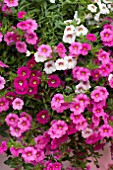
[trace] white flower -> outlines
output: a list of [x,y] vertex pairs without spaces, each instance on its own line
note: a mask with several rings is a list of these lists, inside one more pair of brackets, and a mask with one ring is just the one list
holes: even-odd
[[47,58],[43,56],[39,56],[38,54],[38,50],[34,55],[36,63],[37,62],[43,62],[47,60]]
[[67,69],[67,65],[65,64],[64,59],[57,59],[55,63],[56,69],[57,70],[66,70]]
[[113,11],[113,4],[108,4],[108,8],[112,11]]
[[93,15],[90,13],[88,13],[85,17],[85,19],[89,19],[88,20],[93,18]]
[[107,4],[108,3],[112,3],[112,1],[110,0],[103,0],[103,2]]
[[87,138],[92,135],[93,131],[91,128],[86,128],[86,129],[82,131],[82,136],[83,138]]
[[71,24],[72,20],[67,20],[63,22],[66,24]]
[[75,11],[74,18],[76,21],[76,22],[78,26],[81,22],[80,18],[78,18],[78,11]]
[[74,58],[71,56],[65,56],[64,59],[65,64],[67,65],[67,69],[72,69],[76,66],[77,62],[76,58]]
[[64,31],[64,34],[67,35],[67,34],[71,34],[75,33],[75,27],[72,25],[68,26],[67,25]]
[[113,78],[113,74],[110,74],[108,77],[108,81],[109,81]]
[[109,14],[109,10],[106,5],[106,4],[103,3],[99,5],[100,13],[103,14]]
[[100,17],[100,14],[102,13],[98,12],[94,17],[94,20],[99,21]]
[[27,57],[29,57],[32,53],[28,50],[27,49],[26,56]]
[[77,94],[81,93],[85,93],[84,86],[81,81],[78,85],[76,85],[75,93]]
[[55,0],[50,0],[51,3],[55,3]]
[[84,91],[85,89],[86,91],[90,89],[91,88],[90,81],[82,81],[81,83],[82,83],[84,87]]
[[97,11],[97,7],[93,4],[89,4],[87,7],[89,11],[90,10],[93,14],[94,13]]
[[55,64],[53,60],[51,60],[44,63],[44,69],[43,69],[46,73],[47,74],[51,74],[51,73],[56,71],[56,69]]
[[101,4],[101,0],[95,0],[93,1],[99,5]]
[[75,42],[76,37],[75,33],[71,33],[73,34],[64,34],[63,37],[63,42],[71,44],[71,43]]
[[88,29],[83,25],[79,25],[81,26],[76,27],[75,32],[76,32],[76,36],[85,35],[88,33]]

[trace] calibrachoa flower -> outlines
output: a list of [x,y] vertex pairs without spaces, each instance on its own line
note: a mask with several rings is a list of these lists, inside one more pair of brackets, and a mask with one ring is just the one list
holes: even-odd
[[2,41],[2,37],[3,37],[2,33],[0,31],[0,43]]
[[0,154],[4,154],[4,153],[8,148],[6,141],[2,141],[1,145],[0,146]]
[[57,88],[60,84],[60,78],[56,75],[50,75],[48,78],[48,86],[50,87]]
[[36,116],[36,120],[41,124],[45,124],[49,122],[50,118],[50,116],[47,110],[43,110],[39,112],[38,113]]
[[19,118],[16,114],[10,113],[6,116],[5,120],[7,125],[10,126],[15,126],[18,122]]
[[25,17],[26,13],[25,11],[19,11],[18,14],[18,18],[21,19]]
[[56,67],[54,62],[55,61],[51,60],[44,63],[44,70],[46,73],[47,74],[51,74],[51,73],[56,71]]
[[4,0],[4,3],[6,3],[8,7],[14,7],[18,6],[18,0]]
[[56,107],[60,107],[62,103],[63,105],[64,101],[64,98],[62,94],[55,94],[52,99],[51,104],[52,108],[53,106]]
[[105,137],[109,138],[107,137],[112,137],[113,132],[113,128],[109,125],[107,124],[103,124],[105,125],[102,125],[99,129],[100,134],[103,138]]
[[21,110],[23,108],[24,102],[23,100],[19,98],[15,98],[13,102],[12,101],[12,106],[14,110]]
[[9,108],[9,103],[8,99],[4,97],[0,97],[0,113],[3,111],[7,111]]
[[31,71],[30,70],[29,68],[25,66],[22,66],[18,68],[17,72],[18,76],[21,76],[19,77],[23,76],[25,78],[29,78],[30,76]]
[[30,163],[30,162],[35,160],[36,158],[36,149],[34,147],[30,146],[26,147],[25,147],[22,153],[22,157],[24,158],[24,161]]
[[27,49],[27,46],[25,42],[18,41],[17,43],[16,41],[16,48],[18,51],[18,52],[22,53],[26,53]]
[[0,76],[0,90],[3,89],[6,82],[4,78],[5,77]]
[[86,35],[86,37],[89,41],[93,42],[97,40],[97,36],[96,38],[95,34],[89,33]]

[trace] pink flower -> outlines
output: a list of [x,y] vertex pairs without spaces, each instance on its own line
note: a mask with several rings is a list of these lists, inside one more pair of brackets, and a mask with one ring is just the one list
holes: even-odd
[[68,126],[67,134],[70,135],[74,134],[78,131],[77,130],[74,123],[72,121]]
[[36,156],[35,161],[38,163],[44,160],[45,156],[44,151],[39,149],[37,149],[36,152]]
[[4,67],[8,68],[9,66],[5,64],[0,60],[0,67],[4,68]]
[[91,72],[92,79],[95,81],[98,81],[100,77],[99,69],[93,69]]
[[8,102],[7,98],[3,97],[0,97],[0,113],[3,111],[7,111],[9,108],[9,100]]
[[23,150],[24,149],[20,148],[11,147],[10,150],[11,154],[15,157],[18,157],[20,153],[24,152],[23,151]]
[[40,83],[40,79],[36,76],[32,77],[31,76],[29,83],[30,86],[34,88],[38,87],[38,86]]
[[7,14],[7,15],[12,13],[12,11],[10,7],[8,7],[5,3],[2,7],[2,11],[6,14]]
[[31,122],[28,120],[26,119],[28,118],[23,117],[19,118],[18,125],[18,127],[22,130],[20,131],[24,132],[28,131],[31,127]]
[[5,96],[8,100],[9,101],[9,105],[12,105],[13,100],[16,98],[16,93],[14,92],[10,92],[12,91],[8,92],[5,94]]
[[93,42],[97,40],[97,36],[96,38],[95,34],[90,33],[86,35],[86,37],[89,41]]
[[36,149],[33,148],[35,147],[29,146],[25,148],[24,149],[22,153],[22,157],[23,157],[25,162],[30,163],[30,162],[35,160],[36,158]]
[[86,120],[84,120],[76,124],[76,129],[79,131],[83,130],[81,131],[83,131],[84,129],[85,131],[88,126],[88,124]]
[[26,119],[30,122],[32,122],[32,117],[28,114],[26,112],[22,112],[20,115],[20,119],[21,117],[28,118]]
[[21,110],[23,108],[24,102],[22,99],[18,98],[14,99],[14,101],[12,102],[12,106],[14,110]]
[[91,97],[95,102],[99,102],[103,100],[103,97],[102,92],[97,89],[93,90],[91,94]]
[[100,32],[101,40],[104,42],[109,42],[113,41],[113,37],[112,30],[106,29],[105,29]]
[[57,88],[60,84],[60,78],[56,75],[51,75],[47,78],[49,78],[48,83],[49,88],[50,87]]
[[36,61],[34,59],[34,57],[32,58],[31,59],[27,61],[27,67],[32,68],[36,65]]
[[87,55],[89,50],[91,50],[91,45],[87,43],[82,43],[82,45],[81,54],[85,56],[86,55]]
[[60,53],[61,52],[65,53],[66,51],[66,50],[65,46],[61,43],[60,43],[56,46],[55,51],[55,52]]
[[22,130],[16,125],[15,126],[11,126],[10,129],[10,134],[15,137],[19,138],[22,134]]
[[0,43],[2,41],[2,37],[3,37],[2,33],[0,31]]
[[110,59],[109,57],[110,55],[111,54],[105,51],[103,49],[100,53],[99,51],[98,58],[101,62],[102,60],[102,64],[106,64],[109,63]]
[[4,3],[6,3],[8,7],[14,7],[18,6],[18,0],[4,0]]
[[33,87],[29,86],[28,88],[27,95],[29,95],[29,96],[37,94],[38,90],[38,88],[37,87]]
[[62,164],[58,162],[55,162],[53,165],[54,170],[61,170],[62,166]]
[[8,149],[6,141],[2,141],[1,145],[0,146],[0,154],[4,154],[4,152]]
[[26,79],[22,76],[20,77],[16,77],[14,80],[14,85],[15,89],[23,90],[24,89],[28,86],[28,83]]
[[74,99],[74,100],[79,102],[83,104],[85,108],[86,107],[87,107],[88,104],[90,104],[90,100],[86,94],[78,94]]
[[102,107],[96,106],[98,107],[94,106],[96,107],[93,107],[92,111],[96,117],[99,117],[103,115],[104,113],[104,111]]
[[51,104],[52,108],[53,106],[56,107],[60,107],[63,102],[64,104],[64,98],[62,94],[58,93],[59,94],[55,94],[52,99]]
[[45,124],[49,122],[50,118],[50,116],[47,110],[43,110],[39,112],[38,113],[36,116],[36,120],[41,124]]
[[52,52],[52,50],[50,46],[45,44],[43,44],[39,46],[38,51],[38,55],[41,56],[46,57],[50,57],[50,56]]
[[22,66],[18,68],[17,72],[18,76],[20,76],[21,78],[21,76],[25,78],[29,78],[30,76],[31,71],[30,70],[29,68],[25,66]]
[[49,129],[48,133],[52,139],[57,138],[59,138],[66,134],[66,132],[68,129],[68,127],[66,123],[62,120],[57,120],[56,122],[52,124],[51,128]]
[[24,35],[26,39],[26,42],[29,44],[35,45],[38,39],[37,34],[34,32],[28,32]]
[[8,46],[12,44],[11,43],[15,42],[14,41],[13,37],[14,33],[12,32],[7,32],[4,36],[4,40]]
[[74,124],[77,124],[85,120],[85,119],[82,114],[77,114],[76,116],[73,112],[70,116],[70,118]]
[[86,144],[91,144],[91,145],[96,143],[97,142],[101,139],[100,135],[97,133],[93,133],[93,134],[89,136],[86,140]]
[[77,56],[81,54],[82,44],[78,42],[75,42],[71,44],[69,48],[70,55],[71,54],[72,54],[76,56]]
[[18,52],[22,53],[26,53],[27,49],[27,46],[25,42],[17,41],[16,44],[16,48]]
[[18,14],[18,18],[21,19],[25,17],[26,13],[25,11],[19,11]]
[[31,19],[27,19],[26,21],[28,29],[27,27],[27,31],[29,32],[33,32],[31,31],[37,30],[38,26],[38,25],[35,20]]
[[82,114],[80,113],[84,112],[85,107],[84,106],[81,102],[77,101],[76,102],[72,102],[70,105],[70,109],[73,113],[74,112],[75,115]]
[[99,68],[100,74],[102,77],[106,77],[109,76],[110,72],[111,72],[110,68],[105,65],[107,64],[102,64],[102,66],[101,64]]
[[36,137],[35,138],[34,140],[36,144],[35,146],[37,149],[41,149],[41,150],[46,148],[46,146],[48,143],[50,139],[51,138],[47,136],[46,138],[44,135],[40,135]]
[[0,76],[0,90],[4,88],[4,85],[6,82],[4,78],[5,77]]
[[17,24],[17,28],[19,28],[24,31],[26,31],[28,29],[28,25],[26,21],[22,21]]
[[113,88],[113,78],[111,78],[109,82],[110,87]]
[[109,124],[106,124],[102,125],[99,129],[100,135],[102,138],[107,137],[107,138],[112,137],[113,133],[113,129]]
[[16,114],[10,113],[6,116],[5,120],[7,125],[9,126],[13,126],[17,125],[19,118]]

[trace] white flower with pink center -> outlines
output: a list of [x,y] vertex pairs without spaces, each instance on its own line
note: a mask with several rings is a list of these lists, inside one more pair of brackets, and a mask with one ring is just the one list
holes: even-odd
[[82,137],[84,138],[88,138],[91,134],[92,136],[93,130],[90,128],[86,128],[86,129],[82,131]]
[[45,74],[50,74],[56,71],[56,67],[54,62],[55,61],[51,60],[44,63],[44,69],[43,70],[47,73]]
[[56,70],[66,70],[67,69],[67,65],[65,64],[64,59],[60,58],[62,59],[57,59],[55,63]]
[[83,25],[81,25],[75,28],[76,36],[78,36],[78,37],[82,35],[86,35],[88,33],[88,29]]

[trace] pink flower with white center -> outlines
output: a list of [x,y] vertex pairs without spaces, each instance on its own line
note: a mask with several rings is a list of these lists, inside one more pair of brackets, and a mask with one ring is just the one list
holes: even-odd
[[88,126],[88,124],[86,120],[82,121],[76,124],[76,128],[79,132],[80,131],[82,130],[82,131],[86,129]]
[[29,83],[30,86],[35,88],[38,87],[39,83],[40,85],[40,79],[36,76],[32,77],[31,76]]
[[51,60],[44,63],[44,69],[43,70],[47,73],[45,74],[50,74],[56,71],[56,67],[54,62],[55,61]]
[[88,33],[86,36],[87,39],[92,42],[95,42],[97,39],[96,35],[91,33]]
[[100,93],[100,90],[96,89],[94,90],[93,90],[91,94],[91,98],[96,102],[99,102],[103,100],[103,96],[101,91]]
[[16,44],[16,48],[18,52],[22,53],[26,53],[27,51],[27,46],[25,42],[17,41]]
[[35,160],[36,158],[36,152],[37,152],[35,148],[31,146],[27,146],[29,147],[25,147],[22,153],[22,158],[23,158],[25,162],[30,163],[30,162]]
[[44,160],[45,156],[44,151],[39,149],[37,149],[36,152],[36,156],[35,161],[38,163],[42,162]]
[[39,112],[38,113],[36,116],[36,121],[37,119],[38,123],[43,124],[45,124],[49,122],[50,118],[50,116],[47,110],[43,110]]
[[85,107],[84,106],[82,102],[76,101],[77,102],[72,102],[70,105],[70,109],[73,113],[74,112],[75,115],[82,114],[80,113],[84,112]]
[[10,134],[13,136],[18,138],[21,137],[22,133],[23,133],[22,130],[17,126],[19,125],[14,125],[16,126],[10,126]]
[[49,58],[52,52],[52,50],[50,46],[45,44],[43,44],[39,46],[38,49],[38,55],[41,56],[46,57],[47,58],[48,56]]
[[4,97],[0,97],[0,113],[3,111],[7,111],[9,108],[9,103],[8,99]]
[[4,40],[8,46],[12,43],[14,42],[13,35],[15,34],[12,32],[7,32],[4,36]]
[[2,37],[3,37],[2,33],[0,31],[0,43],[2,41]]
[[18,0],[4,0],[4,4],[5,2],[7,6],[10,7],[14,7],[18,6]]
[[73,99],[76,101],[82,103],[83,106],[84,104],[84,107],[87,107],[88,104],[90,104],[90,100],[88,96],[85,94],[79,94]]
[[62,164],[58,162],[55,162],[53,165],[53,169],[56,170],[61,170],[62,166]]
[[64,102],[64,98],[62,94],[58,93],[59,94],[55,94],[52,99],[51,104],[51,106],[57,107],[61,107],[61,106]]
[[105,29],[100,32],[101,40],[104,42],[109,42],[113,41],[113,36],[112,31],[108,29]]
[[28,67],[24,66],[22,66],[18,68],[17,72],[18,76],[20,76],[21,78],[21,76],[25,78],[29,78],[30,76],[31,71]]
[[103,49],[100,53],[99,51],[98,58],[101,62],[102,60],[102,64],[106,64],[109,63],[110,59],[109,57],[110,55],[111,54],[105,51]]
[[26,31],[28,28],[27,22],[26,21],[22,21],[17,24],[17,28],[22,29],[20,30]]
[[29,32],[33,32],[31,31],[37,30],[38,26],[38,25],[35,20],[31,19],[27,19],[26,21],[28,29],[27,27],[27,31]]
[[5,77],[0,76],[0,90],[3,89],[6,82],[4,78]]
[[20,115],[20,119],[21,117],[25,117],[29,122],[32,122],[32,117],[28,114],[26,112],[22,112]]
[[37,34],[34,32],[28,32],[24,35],[26,39],[26,42],[29,44],[35,45],[38,39]]
[[21,110],[23,108],[24,102],[22,99],[18,98],[14,99],[14,101],[12,102],[12,106],[14,110]]
[[106,65],[107,64],[103,64],[99,66],[100,75],[103,77],[105,77],[109,76],[109,75],[111,71]]
[[91,74],[93,81],[98,81],[100,77],[99,69],[93,69],[91,72]]
[[82,45],[81,54],[85,56],[86,55],[87,55],[89,50],[91,50],[91,45],[87,43],[82,43]]
[[93,131],[91,128],[86,128],[86,129],[82,131],[82,136],[83,138],[87,138],[92,135]]
[[82,44],[78,42],[75,42],[71,44],[69,48],[69,52],[74,55],[77,56],[81,54]]
[[21,132],[25,132],[28,131],[31,127],[31,122],[28,120],[26,119],[28,118],[23,117],[19,118],[18,125],[18,127],[23,131]]
[[16,77],[14,80],[14,85],[15,89],[23,90],[24,89],[28,86],[28,83],[26,79],[22,76],[20,77]]
[[19,118],[16,114],[10,113],[6,116],[5,121],[8,126],[13,126],[17,125]]
[[66,70],[67,69],[67,65],[64,60],[63,58],[61,59],[57,59],[55,63],[56,70]]
[[74,124],[77,124],[85,120],[85,119],[82,114],[77,114],[77,115],[73,113],[70,115],[70,118]]
[[106,124],[102,125],[99,129],[100,135],[102,138],[107,137],[107,138],[112,137],[113,133],[113,129],[109,124]]
[[8,148],[6,141],[2,141],[1,145],[0,146],[0,154],[4,154],[4,153]]
[[48,87],[50,87],[57,88],[60,84],[60,78],[56,75],[50,75],[48,78]]
[[98,107],[94,106],[96,107],[93,107],[92,111],[96,117],[99,117],[103,115],[104,113],[104,111],[102,107],[96,106]]
[[24,149],[20,148],[11,147],[10,150],[11,154],[15,157],[18,157],[20,153],[24,152],[23,151],[23,150]]
[[49,130],[48,129],[48,133],[52,139],[57,138],[59,138],[66,134],[66,132],[68,129],[68,127],[66,123],[64,123],[66,122],[62,120],[58,120],[54,123],[53,124]]
[[25,11],[19,11],[18,13],[18,17],[19,19],[23,19],[25,17],[26,13]]

